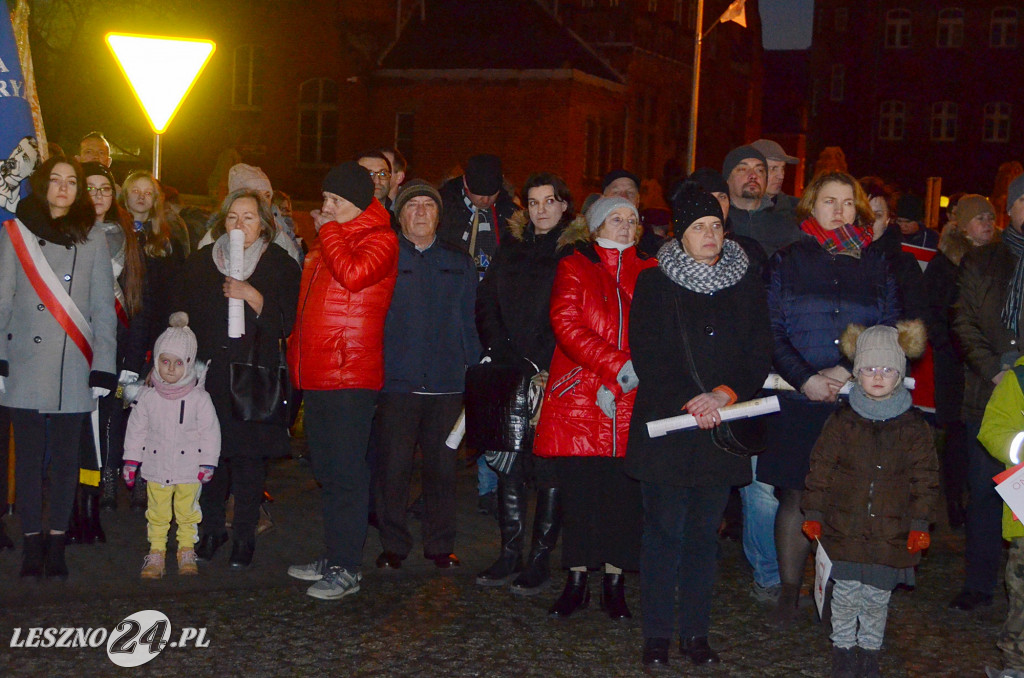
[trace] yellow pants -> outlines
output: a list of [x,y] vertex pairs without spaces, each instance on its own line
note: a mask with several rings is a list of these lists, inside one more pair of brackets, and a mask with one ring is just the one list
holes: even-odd
[[147,509],[145,516],[147,520],[147,533],[151,551],[166,551],[167,538],[172,517],[177,521],[176,541],[179,549],[192,547],[197,542],[198,526],[202,519],[202,514],[199,504],[201,486],[200,482],[174,485],[163,485],[150,481],[147,485]]

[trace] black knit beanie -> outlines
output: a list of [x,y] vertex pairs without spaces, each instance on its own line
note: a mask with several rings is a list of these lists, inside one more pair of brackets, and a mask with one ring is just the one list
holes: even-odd
[[722,176],[727,180],[733,169],[741,162],[745,160],[752,159],[758,160],[767,166],[765,156],[757,149],[750,145],[744,145],[731,150],[726,156],[723,163]]
[[724,221],[721,206],[718,199],[695,182],[689,180],[682,183],[673,195],[672,206],[674,233],[677,239],[681,239],[686,229],[698,219],[708,216],[713,216]]
[[334,167],[329,171],[322,183],[322,190],[335,194],[347,200],[361,210],[367,209],[374,197],[374,184],[367,170],[354,161],[349,161]]

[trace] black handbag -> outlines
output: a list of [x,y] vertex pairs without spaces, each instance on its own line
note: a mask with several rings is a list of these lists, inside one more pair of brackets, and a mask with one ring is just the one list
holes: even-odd
[[540,399],[535,392],[531,398],[531,383],[538,370],[527,361],[523,360],[513,364],[492,361],[471,366],[466,370],[466,442],[468,446],[480,451],[529,452],[532,448],[534,426],[530,423],[540,405]]
[[[711,430],[712,440],[716,447],[726,452],[742,457],[751,457],[762,453],[766,450],[765,437],[765,425],[761,418],[756,417],[723,422]],[[703,383],[699,375],[686,332],[683,315],[677,297],[676,302],[676,311],[682,331],[682,342],[687,363],[694,381],[702,393],[710,392]]]
[[292,405],[293,393],[283,346],[284,337],[278,338],[278,359],[276,365],[266,366],[258,364],[260,332],[258,325],[254,328],[254,335],[247,362],[232,362],[229,367],[230,391],[233,417],[239,421],[273,424],[287,427],[291,425],[294,411]]

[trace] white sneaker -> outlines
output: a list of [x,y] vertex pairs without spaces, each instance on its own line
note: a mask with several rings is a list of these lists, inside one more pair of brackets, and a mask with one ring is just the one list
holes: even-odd
[[306,581],[317,581],[321,580],[327,567],[327,562],[326,558],[322,558],[306,565],[300,565],[290,566],[287,571],[288,575],[294,578]]
[[351,573],[340,566],[330,566],[323,574],[322,578],[307,589],[307,595],[324,600],[335,600],[360,591],[361,573]]

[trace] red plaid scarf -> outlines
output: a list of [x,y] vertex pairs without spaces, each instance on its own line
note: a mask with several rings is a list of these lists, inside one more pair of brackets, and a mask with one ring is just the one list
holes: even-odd
[[808,217],[800,226],[801,230],[815,238],[823,248],[832,254],[839,254],[846,253],[855,254],[868,246],[871,242],[873,234],[871,228],[864,228],[851,224],[847,224],[831,231],[823,229],[813,217]]

